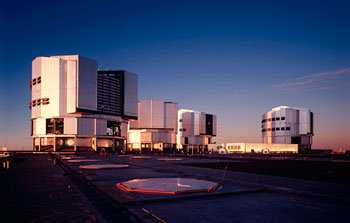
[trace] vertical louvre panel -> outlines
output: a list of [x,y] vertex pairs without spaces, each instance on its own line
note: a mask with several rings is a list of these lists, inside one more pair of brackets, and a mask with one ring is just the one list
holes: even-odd
[[98,99],[97,103],[98,111],[109,114],[117,115],[119,116],[123,115],[123,103],[124,98],[123,91],[124,93],[123,84],[124,80],[123,75],[123,71],[98,71]]

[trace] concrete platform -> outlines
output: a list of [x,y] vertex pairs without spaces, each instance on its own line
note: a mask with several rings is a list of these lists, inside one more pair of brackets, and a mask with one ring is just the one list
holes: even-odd
[[[117,164],[130,165],[130,167],[121,169],[107,169],[95,170],[78,168],[82,165],[89,165],[93,162],[72,163],[53,155],[28,155],[24,161],[0,174],[0,191],[1,201],[0,212],[2,216],[12,216],[18,222],[22,222],[28,219],[40,219],[37,221],[74,222],[211,222],[348,222],[348,214],[350,210],[350,188],[348,184],[337,184],[329,182],[292,178],[234,171],[223,168],[228,163],[234,165],[247,164],[248,160],[202,157],[198,158],[182,156],[172,160],[173,156],[156,156],[150,155],[146,158],[134,159],[130,156],[114,155],[101,156],[93,154],[83,155],[81,159],[93,159],[101,160],[93,164],[101,164],[112,165]],[[121,190],[116,187],[116,183],[139,178],[160,178],[183,177],[222,183],[223,188],[217,191],[183,194],[157,194],[139,193]],[[207,168],[214,164],[215,168]]]

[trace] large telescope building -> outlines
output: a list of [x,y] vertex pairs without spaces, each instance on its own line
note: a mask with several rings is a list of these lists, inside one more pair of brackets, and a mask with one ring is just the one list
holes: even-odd
[[178,111],[178,104],[174,102],[165,102],[162,100],[143,100],[138,101],[138,121],[130,121],[129,129],[128,134],[128,151],[147,152],[155,151],[160,152],[166,151],[168,152],[176,150],[177,119]]
[[98,62],[78,55],[66,55],[63,56],[37,57],[32,61],[32,79],[30,82],[30,86],[32,93],[32,98],[30,105],[32,117],[31,131],[33,139],[33,151],[97,151],[102,148],[113,151],[124,150],[126,145],[128,121],[137,119],[138,76],[129,72],[121,70],[98,70]]
[[178,112],[178,124],[177,145],[177,149],[185,151],[188,153],[203,153],[208,151],[208,145],[212,143],[212,137],[216,135],[216,115],[208,114],[201,112],[192,110],[184,109],[180,109]]
[[313,114],[310,109],[304,108],[298,108],[286,106],[280,106],[273,109],[263,114],[262,119],[262,137],[264,143],[289,144],[298,144],[299,152],[306,152],[311,150],[313,131]]

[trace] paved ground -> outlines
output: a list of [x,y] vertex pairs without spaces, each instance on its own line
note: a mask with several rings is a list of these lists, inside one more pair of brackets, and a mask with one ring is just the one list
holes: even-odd
[[[228,171],[218,168],[207,168],[184,165],[185,164],[201,163],[216,164],[231,162],[237,166],[246,160],[210,159],[183,157],[179,160],[169,161],[159,160],[160,156],[148,156],[142,157],[127,155],[109,155],[105,156],[93,155],[81,155],[81,162],[69,162],[57,156],[45,155],[28,155],[25,160],[9,170],[0,173],[0,219],[16,222],[165,222],[338,222],[348,222],[348,214],[350,210],[350,189],[349,184],[340,184],[311,180],[290,178],[234,171]],[[175,195],[161,194],[161,195],[127,192],[116,188],[116,183],[138,178],[153,178],[156,177],[182,177],[221,182],[223,186],[220,191]],[[79,168],[82,164],[129,164],[130,168],[118,169],[88,170]],[[98,159],[97,163],[83,159]]]

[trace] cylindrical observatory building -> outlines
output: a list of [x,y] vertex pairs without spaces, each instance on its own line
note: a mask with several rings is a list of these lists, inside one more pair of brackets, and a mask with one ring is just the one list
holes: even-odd
[[264,143],[289,144],[298,144],[299,152],[303,152],[311,150],[313,131],[313,114],[310,109],[304,108],[299,108],[284,106],[274,108],[262,115],[262,137]]

